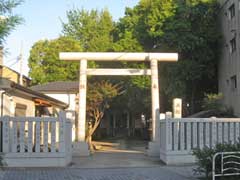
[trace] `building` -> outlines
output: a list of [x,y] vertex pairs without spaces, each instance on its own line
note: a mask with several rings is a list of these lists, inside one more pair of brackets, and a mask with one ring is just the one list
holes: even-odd
[[221,11],[220,16],[223,36],[221,57],[219,63],[218,71],[219,87],[219,92],[223,93],[223,103],[228,107],[233,109],[235,115],[240,116],[240,76],[240,0],[219,0],[221,7]]
[[78,82],[67,82],[60,81],[56,82],[51,82],[46,84],[33,86],[30,88],[34,91],[38,91],[36,92],[42,93],[48,96],[63,102],[69,106],[65,109],[67,117],[68,118],[72,121],[72,138],[74,142],[76,135],[76,129],[77,115],[78,107],[77,109],[78,103]]
[[65,109],[69,106],[65,103],[60,101],[41,93],[32,90],[26,87],[20,85],[16,83],[5,78],[0,78],[0,116],[8,115],[17,117],[21,116],[22,117],[29,116],[33,117],[38,116],[56,116],[61,109]]
[[10,80],[16,83],[21,84],[26,87],[30,86],[31,80],[31,79],[26,76],[22,75],[22,83],[20,82],[21,80],[21,74],[14,70],[8,67],[3,65],[3,47],[0,47],[0,78],[5,78]]
[[[0,77],[2,77],[10,80],[16,83],[20,84],[20,73],[19,73],[16,71],[8,67],[3,65],[4,64],[0,64]],[[22,85],[26,87],[30,86],[31,80],[31,79],[26,76],[23,75],[22,77],[22,81],[23,81]]]

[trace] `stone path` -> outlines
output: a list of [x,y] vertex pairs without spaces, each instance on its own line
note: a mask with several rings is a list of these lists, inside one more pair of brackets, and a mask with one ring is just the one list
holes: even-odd
[[193,177],[189,177],[188,174],[183,175],[172,171],[167,168],[155,167],[148,168],[120,168],[88,169],[66,168],[34,169],[7,169],[0,171],[0,180],[183,180],[194,179]]
[[73,163],[69,166],[65,168],[19,168],[15,169],[11,168],[5,168],[0,171],[0,180],[180,180],[197,179],[193,174],[192,170],[193,166],[167,166],[163,165],[158,158],[151,158],[147,156],[145,150],[146,144],[138,141],[117,141],[120,143],[120,147],[113,147],[115,148],[108,147],[99,151],[88,157],[73,157]]

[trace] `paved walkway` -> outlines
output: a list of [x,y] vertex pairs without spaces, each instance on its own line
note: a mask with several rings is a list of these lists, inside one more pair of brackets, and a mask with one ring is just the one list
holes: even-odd
[[0,172],[0,179],[3,180],[180,180],[195,179],[188,176],[188,174],[182,175],[184,174],[179,174],[164,167],[154,167],[148,168],[120,168],[88,169],[66,168],[31,169],[6,169]]
[[124,141],[120,141],[119,146],[109,147],[102,148],[101,150],[88,157],[74,157],[73,162],[69,167],[63,168],[15,168],[17,169],[9,168],[5,168],[0,171],[0,180],[180,180],[197,179],[193,174],[193,166],[166,166],[161,163],[158,159],[148,157],[145,153],[145,145],[138,141],[128,141],[127,143]]

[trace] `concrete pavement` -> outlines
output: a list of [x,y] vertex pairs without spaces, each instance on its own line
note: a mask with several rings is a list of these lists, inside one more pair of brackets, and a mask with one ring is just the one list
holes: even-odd
[[118,141],[119,146],[109,147],[105,147],[88,157],[73,157],[72,164],[65,168],[5,168],[0,171],[0,180],[180,180],[197,179],[192,170],[194,166],[190,165],[186,166],[166,166],[157,158],[151,158],[146,155],[146,143],[139,141]]
[[106,168],[92,169],[94,168],[89,169],[79,168],[81,169],[75,168],[51,168],[45,169],[41,168],[35,169],[5,169],[0,172],[0,180],[181,180],[196,179],[186,174],[180,174],[167,168],[163,167],[145,167],[143,168]]

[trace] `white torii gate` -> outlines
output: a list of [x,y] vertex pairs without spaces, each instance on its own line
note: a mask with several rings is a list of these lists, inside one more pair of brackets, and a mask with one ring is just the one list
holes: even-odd
[[[153,144],[159,142],[158,134],[157,136],[156,133],[157,129],[156,124],[159,117],[159,93],[158,70],[158,61],[173,62],[178,60],[178,53],[127,53],[105,52],[60,52],[59,56],[61,60],[74,61],[80,61],[80,66],[79,89],[79,113],[77,129],[77,140],[80,144],[76,147],[81,150],[84,142],[85,142],[85,135],[86,113],[86,105],[87,75],[151,75],[151,83],[152,105],[152,138]],[[151,65],[151,69],[87,69],[87,61],[148,61]],[[156,149],[157,153],[160,149]],[[81,154],[87,154],[79,152]]]

